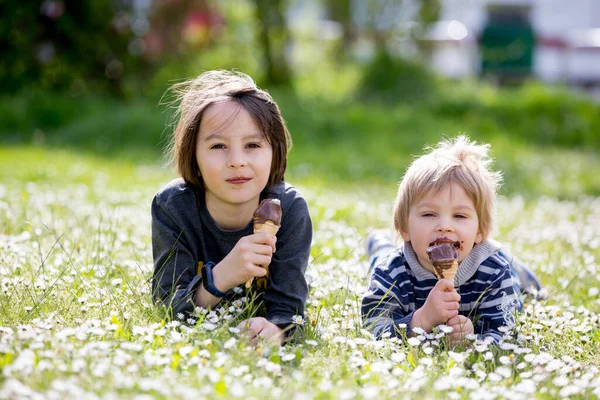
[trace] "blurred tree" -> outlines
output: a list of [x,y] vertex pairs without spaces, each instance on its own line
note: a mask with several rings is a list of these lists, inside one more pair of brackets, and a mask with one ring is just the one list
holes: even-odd
[[355,27],[352,18],[352,0],[326,0],[325,3],[327,10],[328,18],[340,24],[342,28],[342,40],[338,49],[338,55],[342,57],[336,57],[336,59],[343,59],[345,55],[349,53],[352,43],[355,39],[356,33]]
[[[397,43],[401,42],[408,48],[412,47],[420,56],[424,56],[428,49],[428,42],[424,39],[430,24],[438,20],[440,13],[440,0],[366,0],[363,11],[366,15],[363,34],[373,43],[374,55],[364,68],[360,89],[360,94],[368,98],[381,99],[385,101],[404,101],[408,102],[425,99],[435,94],[436,86],[435,77],[422,65],[417,57],[401,57],[398,48],[393,48]],[[412,46],[406,46],[409,42]]]
[[203,71],[217,68],[226,69],[235,69],[247,73],[260,83],[268,84],[267,70],[262,59],[262,47],[259,42],[260,21],[257,14],[255,0],[154,0],[150,14],[150,27],[148,33],[144,39],[145,57],[158,67],[148,86],[158,95],[164,92],[165,86],[176,80],[193,78]]
[[377,53],[385,53],[389,55],[389,46],[390,40],[394,37],[400,37],[411,38],[419,48],[426,45],[421,40],[425,35],[430,25],[438,20],[441,12],[441,0],[416,0],[412,1],[404,0],[366,0],[365,6],[366,20],[363,33],[372,41],[375,46]]
[[201,51],[216,43],[219,35],[215,34],[217,30],[223,26],[224,21],[218,8],[213,2],[206,0],[154,0],[153,7],[150,18],[150,29],[144,40],[146,51],[146,57],[154,62],[168,62],[174,59],[181,61],[181,57],[185,57],[194,51]]
[[421,54],[429,54],[431,51],[431,42],[428,40],[421,40],[427,36],[427,31],[434,22],[438,21],[441,13],[441,0],[420,0],[418,15],[418,19],[419,23],[415,25],[415,29],[413,30],[412,35],[415,40]]
[[[76,93],[88,90],[104,90],[120,96],[125,94],[125,77],[142,66],[141,49],[134,30],[137,21],[133,21],[132,2],[125,0],[97,0],[79,1],[46,0],[42,1],[0,1],[0,13],[2,20],[0,27],[0,84],[4,92],[14,92],[31,85],[47,90],[72,90]],[[143,24],[138,25],[138,31],[143,31]]]
[[289,34],[284,14],[284,10],[287,5],[286,0],[254,0],[256,7],[256,15],[259,22],[259,41],[262,48],[266,73],[267,84],[286,86],[291,84],[292,74],[286,56],[286,46],[288,42]]

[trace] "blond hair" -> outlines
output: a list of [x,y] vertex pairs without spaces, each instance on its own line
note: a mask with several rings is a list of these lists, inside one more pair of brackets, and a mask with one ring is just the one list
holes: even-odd
[[204,190],[204,182],[200,173],[196,156],[196,144],[203,115],[207,108],[214,104],[233,101],[248,112],[273,149],[273,155],[267,188],[283,180],[287,165],[287,153],[291,145],[291,137],[285,123],[278,106],[267,92],[258,88],[250,76],[237,71],[213,70],[204,73],[192,80],[173,85],[170,90],[177,96],[174,102],[177,109],[174,115],[174,119],[176,124],[173,135],[167,148],[167,154],[171,163],[175,164],[178,172],[188,185],[192,185],[200,190]]
[[495,203],[497,192],[502,182],[502,176],[501,172],[491,170],[492,159],[488,155],[490,145],[470,141],[466,136],[462,135],[455,138],[443,140],[434,148],[426,148],[429,152],[415,159],[406,172],[400,184],[394,207],[394,225],[398,234],[408,231],[408,220],[411,207],[421,200],[430,193],[436,194],[449,185],[455,183],[459,185],[473,202],[479,223],[479,230],[484,240],[488,238],[493,226]]

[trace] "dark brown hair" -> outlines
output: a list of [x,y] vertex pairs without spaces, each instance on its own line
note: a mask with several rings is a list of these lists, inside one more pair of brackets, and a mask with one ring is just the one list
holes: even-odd
[[179,175],[184,179],[186,183],[204,191],[204,182],[200,174],[196,154],[196,145],[202,117],[207,108],[214,104],[229,101],[235,101],[249,113],[271,146],[273,153],[270,173],[267,188],[283,180],[287,164],[287,153],[292,144],[291,137],[278,107],[268,92],[258,88],[252,78],[245,74],[235,71],[215,70],[206,72],[192,80],[173,85],[171,89],[177,96],[175,102],[177,109],[174,115],[176,126],[167,150],[167,154],[171,162],[176,165]]

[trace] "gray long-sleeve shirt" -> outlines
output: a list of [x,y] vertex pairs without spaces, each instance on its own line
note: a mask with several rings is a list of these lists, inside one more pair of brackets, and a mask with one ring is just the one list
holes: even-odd
[[[217,264],[229,253],[241,238],[253,233],[253,221],[240,230],[224,230],[219,228],[209,213],[202,193],[186,185],[182,179],[175,179],[157,193],[152,203],[152,238],[154,265],[152,287],[154,299],[168,306],[174,315],[179,313],[188,314],[194,310],[196,289],[202,280],[197,270],[198,262]],[[267,310],[266,318],[272,323],[282,326],[290,324],[294,315],[303,316],[308,292],[305,274],[308,262],[312,237],[312,224],[306,201],[294,187],[283,181],[262,192],[260,198],[277,198],[281,200],[282,212],[281,227],[277,234],[277,249],[269,266],[270,278],[265,292],[261,295]]]

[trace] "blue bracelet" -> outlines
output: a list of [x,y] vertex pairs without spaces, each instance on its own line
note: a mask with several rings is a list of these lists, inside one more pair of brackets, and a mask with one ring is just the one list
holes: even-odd
[[230,292],[230,290],[223,292],[218,289],[214,284],[212,270],[215,265],[213,262],[208,262],[202,266],[201,270],[203,287],[212,295],[216,297],[220,297],[221,298],[227,296]]

